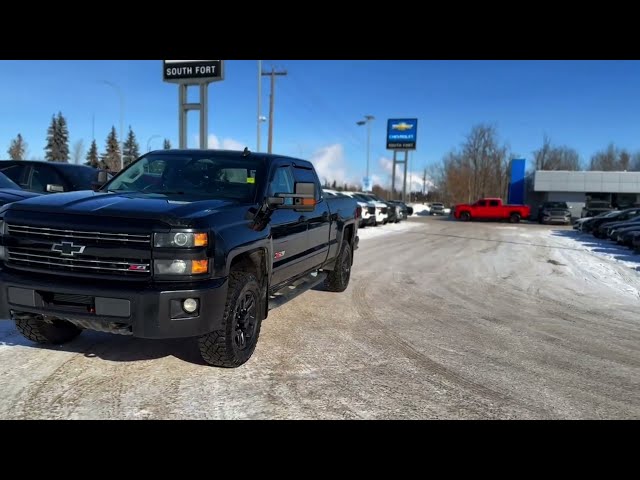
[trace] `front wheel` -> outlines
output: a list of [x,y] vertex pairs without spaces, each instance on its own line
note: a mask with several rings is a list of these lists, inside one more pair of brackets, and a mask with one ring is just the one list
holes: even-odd
[[470,213],[468,212],[462,212],[460,215],[460,219],[465,222],[470,221],[471,217]]
[[227,368],[237,368],[249,360],[253,353],[257,344],[264,312],[260,286],[254,274],[238,271],[229,273],[229,288],[221,328],[198,338],[198,344],[201,356],[210,365]]
[[36,343],[43,344],[52,344],[57,345],[66,343],[77,337],[83,330],[68,321],[56,319],[49,321],[45,321],[40,315],[22,314],[15,314],[14,320],[17,330],[26,338]]
[[344,241],[340,253],[333,270],[329,272],[324,284],[326,289],[333,292],[343,292],[348,286],[350,278],[352,259],[351,245],[346,241]]

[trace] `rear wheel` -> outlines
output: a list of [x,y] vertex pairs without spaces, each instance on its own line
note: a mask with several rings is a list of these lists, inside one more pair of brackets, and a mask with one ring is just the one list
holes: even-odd
[[340,253],[333,270],[329,272],[329,274],[325,280],[325,288],[330,291],[335,292],[341,292],[347,289],[349,283],[351,270],[352,258],[351,246],[348,242],[344,241]]
[[236,368],[248,361],[254,352],[259,336],[264,311],[260,285],[253,274],[240,271],[230,273],[229,280],[229,288],[221,328],[198,338],[198,344],[201,356],[209,365],[228,368]]
[[512,212],[509,218],[510,223],[519,223],[521,218],[520,214],[515,212],[513,214]]
[[14,319],[17,330],[26,338],[34,342],[41,344],[61,344],[69,342],[78,336],[82,331],[82,329],[69,322],[64,320],[54,319],[45,321],[42,316],[29,314],[15,314]]

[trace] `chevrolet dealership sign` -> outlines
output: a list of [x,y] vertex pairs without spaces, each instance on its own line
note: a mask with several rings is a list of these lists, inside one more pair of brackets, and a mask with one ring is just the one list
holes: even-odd
[[167,82],[176,83],[205,83],[223,80],[224,76],[223,65],[223,60],[163,60],[163,80]]

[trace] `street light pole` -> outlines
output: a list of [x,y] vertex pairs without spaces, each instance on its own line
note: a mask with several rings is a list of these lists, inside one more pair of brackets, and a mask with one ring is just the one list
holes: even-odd
[[150,145],[151,141],[155,138],[160,138],[163,136],[155,134],[157,135],[153,135],[148,139],[147,144],[147,152],[151,151],[150,150]]
[[113,88],[120,97],[120,169],[124,169],[124,107],[125,103],[124,100],[124,96],[120,88],[115,84],[109,81],[104,80],[103,83]]
[[365,115],[365,120],[362,120],[355,123],[360,126],[367,125],[367,148],[366,171],[366,176],[367,182],[369,182],[370,166],[370,152],[371,130],[371,122],[376,118],[371,115]]
[[260,153],[261,143],[261,103],[262,91],[261,86],[262,80],[262,60],[258,60],[258,68],[257,77],[258,81],[257,94],[258,94],[257,101],[257,146],[256,151]]

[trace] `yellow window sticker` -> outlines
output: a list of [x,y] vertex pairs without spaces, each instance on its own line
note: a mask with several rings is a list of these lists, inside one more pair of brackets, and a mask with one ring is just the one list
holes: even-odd
[[255,178],[251,177],[247,177],[247,183],[255,184],[253,183],[255,183]]

